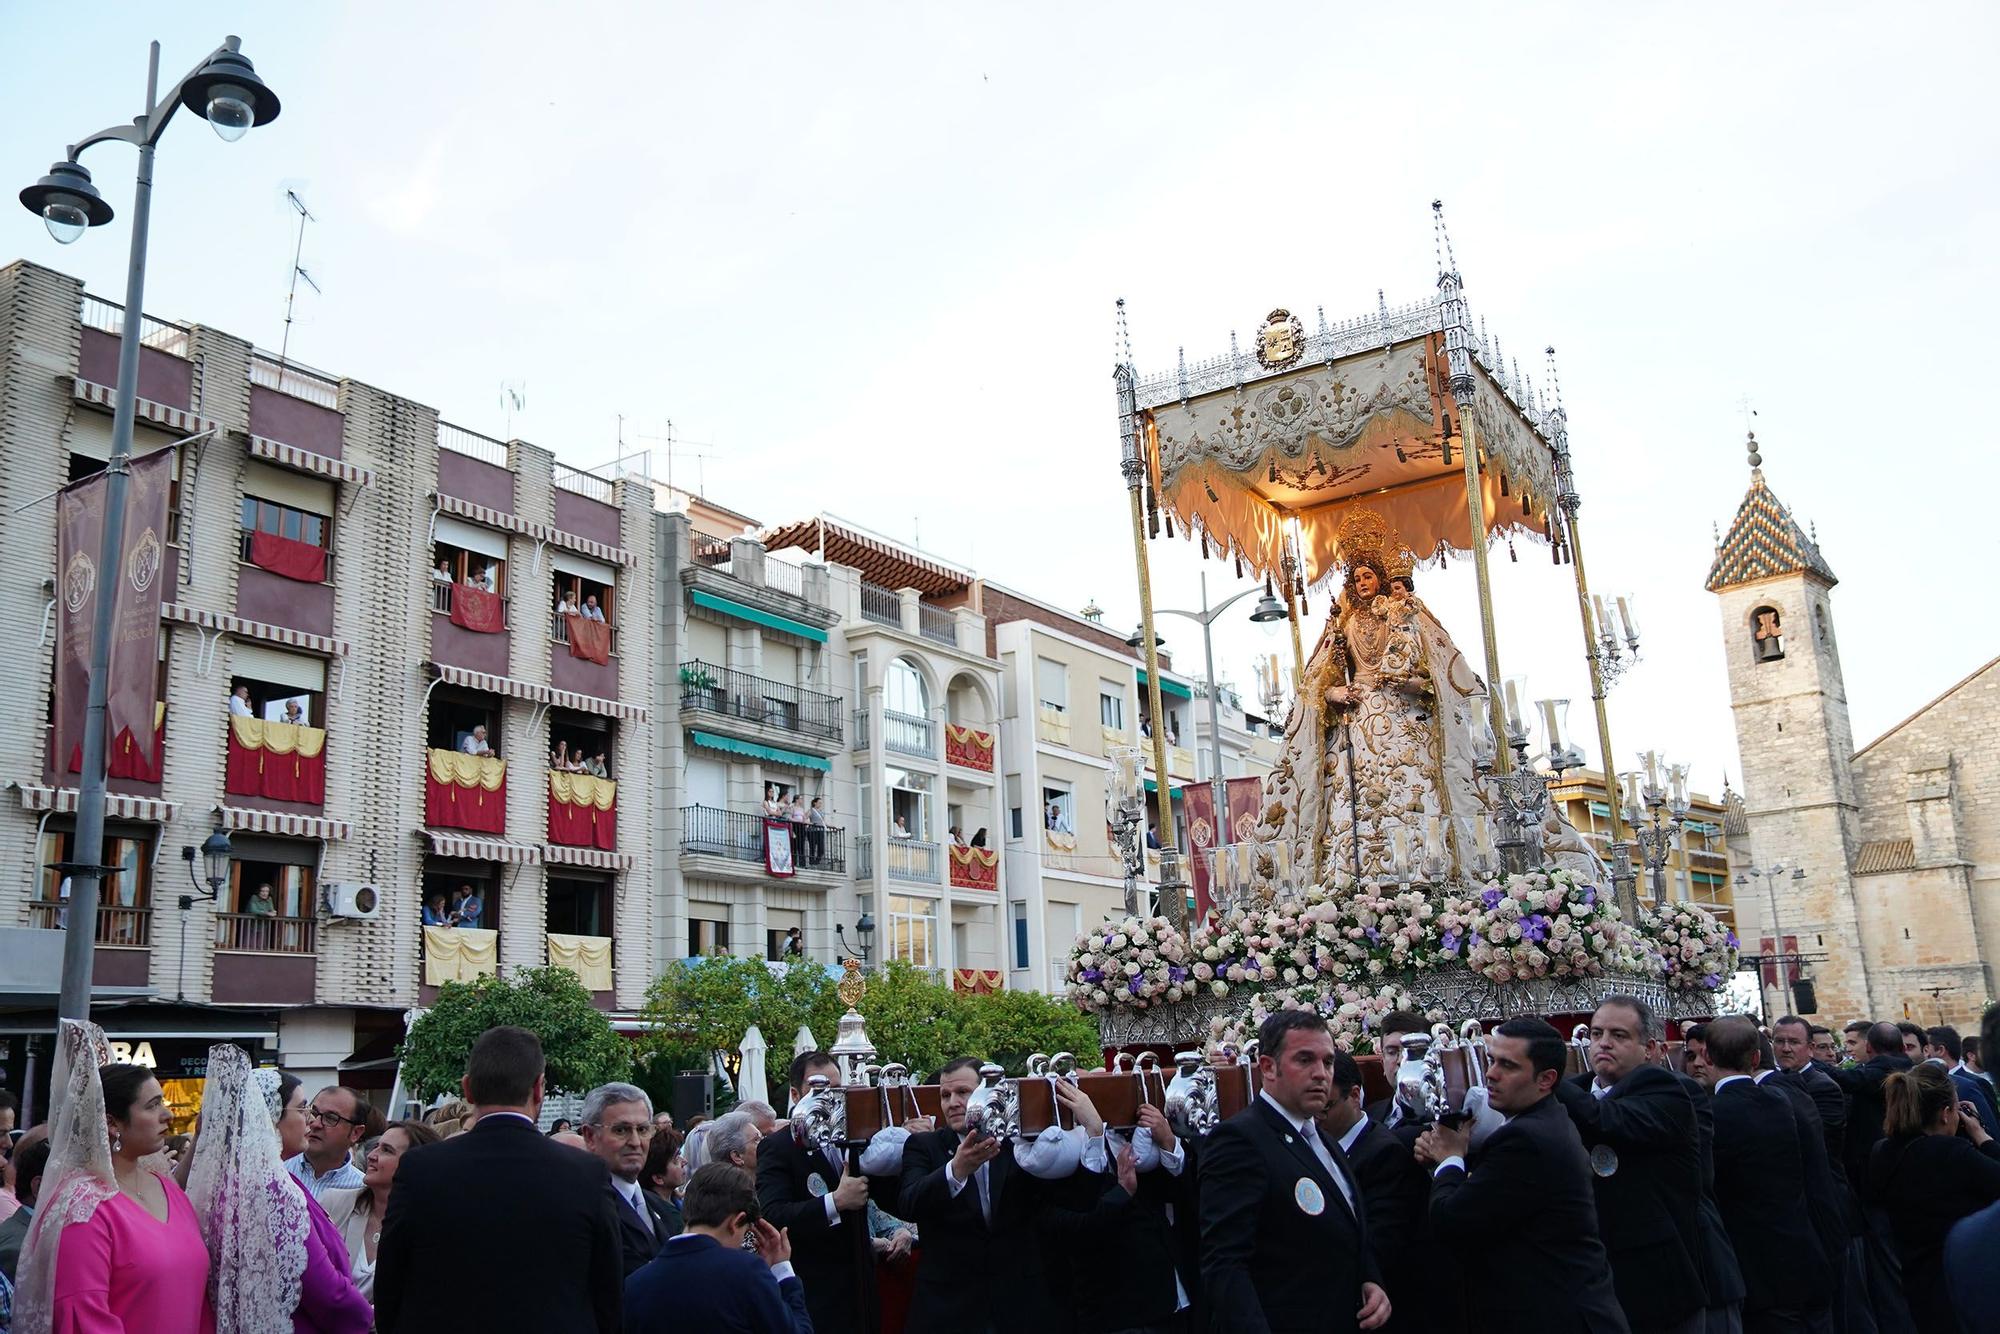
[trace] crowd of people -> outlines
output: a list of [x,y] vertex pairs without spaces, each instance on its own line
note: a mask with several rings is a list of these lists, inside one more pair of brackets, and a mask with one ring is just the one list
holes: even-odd
[[[1790,1015],[1764,1029],[1741,1015],[1689,1027],[1675,1056],[1644,1001],[1613,995],[1591,1017],[1585,1070],[1568,1071],[1577,1049],[1542,1019],[1513,1018],[1487,1037],[1482,1102],[1436,1120],[1407,1098],[1365,1099],[1362,1069],[1311,1011],[1279,1010],[1258,1031],[1260,1090],[1247,1108],[1201,1137],[1180,1136],[1158,1107],[1140,1106],[1136,1128],[1110,1128],[1074,1083],[1054,1083],[1065,1123],[1029,1138],[988,1136],[975,1117],[982,1060],[950,1060],[937,1076],[941,1115],[885,1128],[863,1146],[827,1147],[757,1100],[680,1128],[634,1084],[605,1084],[543,1133],[543,1051],[530,1031],[494,1027],[474,1043],[461,1089],[425,1121],[384,1122],[359,1091],[335,1086],[313,1094],[227,1045],[213,1049],[198,1136],[171,1154],[169,1107],[150,1070],[98,1062],[68,1024],[55,1116],[14,1145],[0,1227],[0,1290],[17,1331],[562,1331],[979,1334],[1178,1334],[1356,1330],[1991,1334],[2000,1328],[2000,1160],[1994,1084],[1981,1059],[2000,1043],[2000,1004],[1989,1008],[1977,1037],[1906,1023],[1855,1023],[1843,1037]],[[831,1054],[804,1052],[787,1070],[788,1109],[809,1125],[803,1102],[841,1077]],[[1396,1088],[1404,1035],[1426,1031],[1422,1017],[1398,1012],[1381,1024],[1384,1072]]]
[[572,752],[568,740],[558,740],[549,758],[550,768],[558,772],[587,774],[599,778],[609,778],[608,749],[600,743],[588,750],[581,744]]
[[[815,795],[809,801],[802,792],[795,790],[787,792],[773,784],[767,784],[762,810],[766,818],[787,821],[790,825],[795,856],[801,865],[820,866],[826,858],[826,835],[829,825],[823,797]],[[900,836],[909,837],[906,829]]]
[[425,926],[482,928],[485,905],[478,889],[469,883],[461,883],[449,897],[444,891],[433,891],[427,895],[422,909],[421,924]]

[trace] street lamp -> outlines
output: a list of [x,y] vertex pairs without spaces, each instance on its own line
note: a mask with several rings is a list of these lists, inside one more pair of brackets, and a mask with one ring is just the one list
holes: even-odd
[[[229,877],[232,847],[220,813],[216,811],[211,832],[198,849],[191,845],[184,845],[182,851],[195,892],[179,896],[177,905],[181,914],[181,924],[177,987],[177,1001],[185,1000],[184,983],[188,916],[197,898],[216,901]],[[198,855],[203,864],[208,888],[203,891],[201,878],[197,876],[195,865]]]
[[868,968],[872,951],[872,939],[876,926],[871,913],[864,909],[855,925],[856,943],[853,947],[849,945],[841,924],[835,924],[836,935],[843,949],[852,957],[860,961],[864,969]]
[[1752,878],[1762,879],[1765,884],[1772,931],[1775,985],[1780,1003],[1780,1013],[1790,1012],[1796,999],[1791,989],[1787,972],[1788,957],[1785,952],[1783,932],[1778,913],[1775,881],[1787,873],[1795,886],[1806,879],[1806,873],[1802,865],[1781,860],[1766,868],[1749,865],[1736,875],[1734,883],[1739,888],[1747,888]]
[[[86,148],[115,139],[138,149],[132,228],[116,390],[111,458],[104,468],[106,480],[98,569],[115,570],[124,541],[125,499],[133,435],[155,147],[176,110],[183,105],[206,117],[225,141],[234,141],[252,126],[270,123],[279,113],[279,99],[257,76],[250,61],[240,55],[240,39],[232,35],[162,97],[159,93],[159,43],[150,44],[145,114],[82,139],[38,182],[20,191],[22,205],[40,217],[58,243],[72,243],[90,227],[108,224],[115,215],[77,159]],[[59,1016],[87,1020],[89,1016],[94,940],[102,867],[106,753],[105,721],[114,599],[106,588],[94,608],[75,846],[71,920],[83,923],[83,930],[66,932]]]

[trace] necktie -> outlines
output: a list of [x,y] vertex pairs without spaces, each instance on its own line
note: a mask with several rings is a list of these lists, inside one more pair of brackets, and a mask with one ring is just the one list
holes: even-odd
[[637,1216],[642,1226],[650,1236],[654,1235],[654,1227],[648,1211],[645,1207],[642,1200],[636,1194],[626,1195],[621,1190],[621,1197]]
[[980,1205],[983,1219],[990,1228],[993,1215],[990,1191],[990,1174],[991,1162],[981,1164],[976,1170],[975,1181],[979,1194]]
[[1301,1133],[1318,1158],[1351,1210],[1353,1206],[1353,1199],[1346,1180],[1336,1164],[1319,1133],[1315,1122],[1309,1119],[1303,1125]]

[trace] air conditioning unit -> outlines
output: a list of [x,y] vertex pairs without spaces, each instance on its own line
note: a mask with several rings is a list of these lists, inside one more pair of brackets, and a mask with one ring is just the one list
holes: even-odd
[[332,883],[325,886],[326,909],[330,917],[359,920],[374,920],[379,916],[381,909],[381,896],[377,887],[370,885]]

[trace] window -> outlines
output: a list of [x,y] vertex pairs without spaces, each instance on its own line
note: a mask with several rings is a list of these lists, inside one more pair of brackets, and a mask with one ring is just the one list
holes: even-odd
[[[122,836],[107,830],[104,839],[104,863],[119,869],[101,882],[96,944],[141,947],[150,943],[150,895],[153,852],[153,839]],[[35,925],[51,928],[66,927],[71,880],[53,867],[54,863],[74,861],[74,830],[51,829],[44,830],[40,846],[41,874]]]
[[312,727],[325,727],[326,667],[324,659],[238,642],[232,650],[229,713],[240,716],[246,708],[253,717],[270,722],[289,722]]
[[1028,906],[1025,901],[1016,900],[1012,904],[1012,931],[1013,965],[1015,969],[1025,970],[1031,967],[1029,947],[1030,942],[1028,918]]
[[[174,448],[167,506],[167,541],[171,546],[181,543],[181,485],[184,450]],[[70,455],[68,482],[74,483],[102,472],[108,464],[108,450],[104,457],[96,457],[73,448]],[[135,459],[154,452],[145,446],[149,440],[170,440],[175,437],[135,429],[133,453]]]
[[601,570],[584,562],[564,560],[557,562],[552,577],[552,638],[561,643],[568,643],[567,614],[579,614],[615,625],[615,576],[607,566]]
[[1105,728],[1117,731],[1124,730],[1123,711],[1124,695],[1122,689],[1109,682],[1100,681],[1100,724]]
[[475,929],[498,930],[501,918],[499,884],[484,870],[475,872],[457,873],[433,871],[422,878],[422,921],[424,925],[460,926]]
[[427,743],[431,749],[464,750],[468,740],[476,738],[485,744],[495,757],[501,756],[501,709],[486,698],[470,692],[450,692],[445,686],[433,690],[428,716]]
[[1069,785],[1060,783],[1045,783],[1041,792],[1044,827],[1050,831],[1071,834],[1075,833],[1074,804],[1074,794]]
[[890,664],[885,685],[885,708],[890,712],[920,719],[928,719],[928,700],[927,689],[921,674],[907,659],[899,658]]
[[600,878],[550,875],[547,889],[546,929],[549,933],[609,938],[612,934],[612,887],[609,881]]
[[690,917],[689,922],[688,955],[695,958],[725,955],[729,953],[729,922],[723,919],[697,918]]
[[1064,713],[1067,708],[1067,668],[1062,662],[1044,658],[1036,658],[1038,702],[1041,707]]
[[918,968],[936,968],[937,900],[892,895],[887,898],[888,914],[885,959],[901,959]]
[[239,557],[246,561],[251,559],[251,535],[259,531],[318,547],[329,547],[330,521],[326,516],[248,494],[242,498],[239,516]]
[[567,772],[589,772],[596,776],[614,778],[615,736],[611,720],[592,715],[552,709],[549,718],[548,740],[550,768]]
[[305,927],[317,914],[314,867],[308,865],[245,859],[231,862],[231,882],[217,918],[216,948],[227,951],[277,953],[311,953],[315,945],[314,935]]
[[431,582],[445,595],[443,609],[448,610],[450,587],[454,584],[466,584],[504,596],[506,591],[506,561],[469,551],[440,542],[434,545]]
[[1751,618],[1753,661],[1760,663],[1780,660],[1785,656],[1780,611],[1775,607],[1767,605],[1754,609]]
[[931,776],[893,767],[884,770],[889,778],[890,826],[891,837],[933,842],[930,818]]

